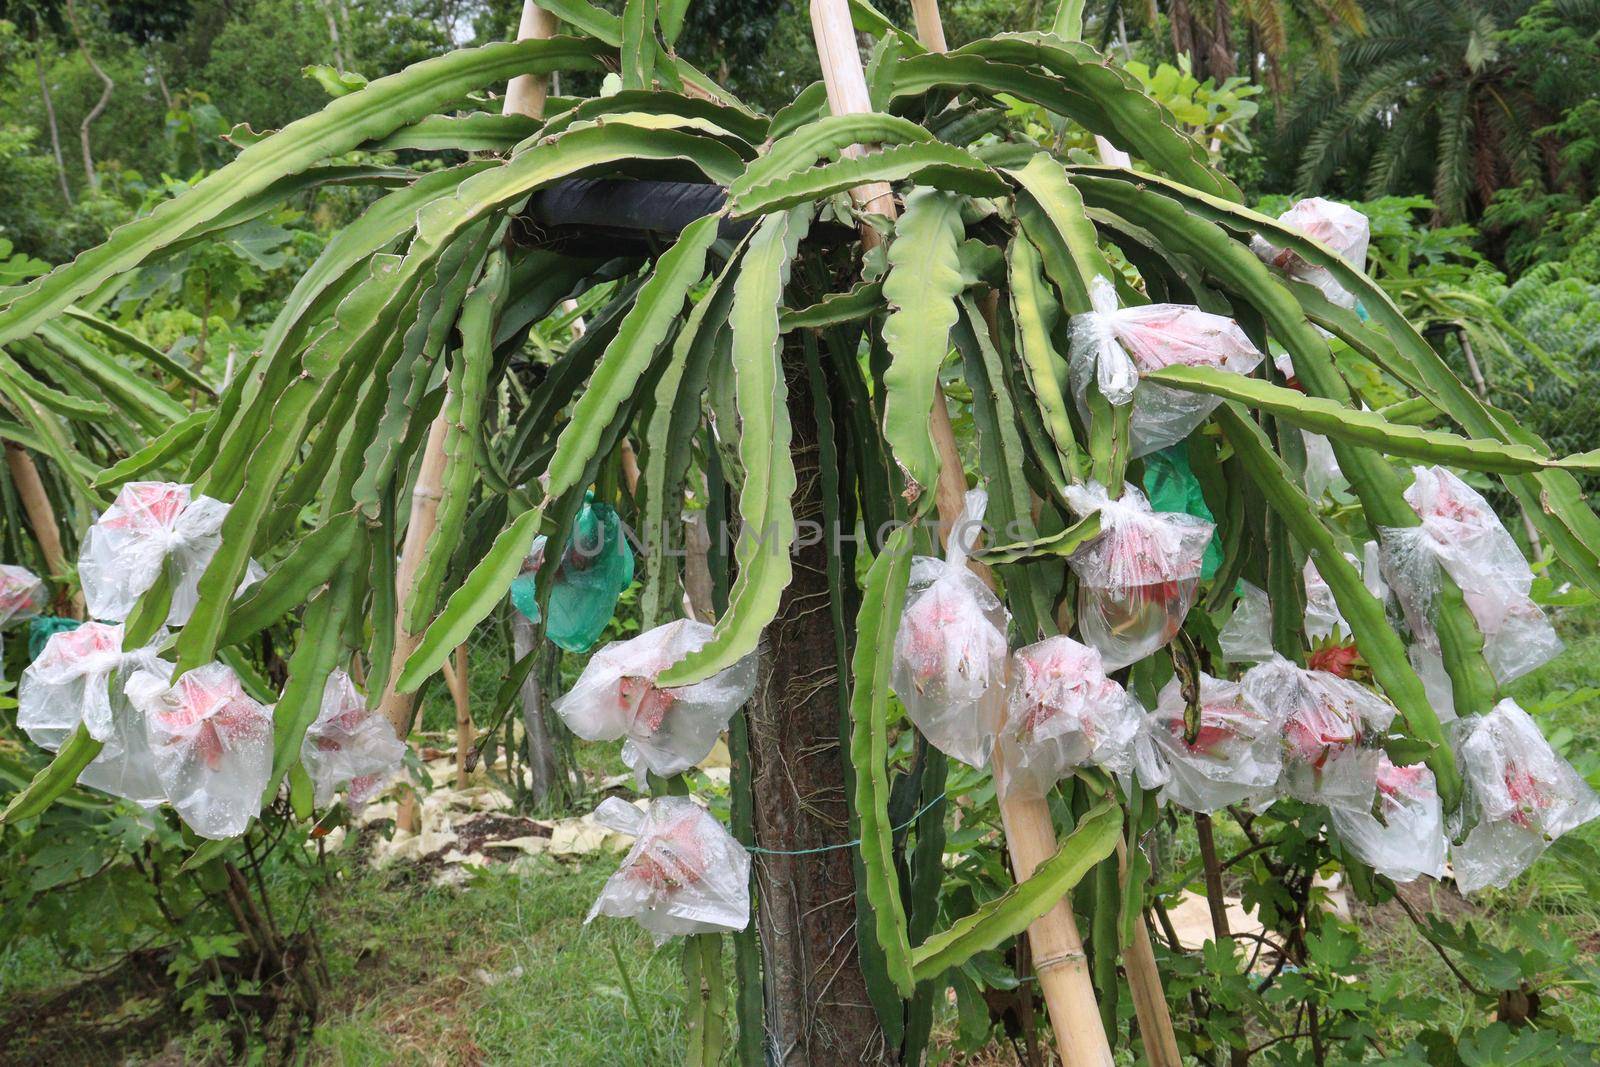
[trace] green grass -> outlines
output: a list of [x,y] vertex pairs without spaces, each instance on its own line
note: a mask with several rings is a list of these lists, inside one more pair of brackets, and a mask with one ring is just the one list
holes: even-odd
[[[655,950],[648,936],[633,924],[601,919],[586,928],[582,919],[615,864],[611,856],[571,865],[535,856],[515,870],[499,868],[483,872],[465,889],[418,885],[405,874],[353,871],[323,915],[324,941],[334,962],[333,1016],[317,1031],[316,1060],[339,1065],[462,1063],[659,1064],[677,1062],[682,990],[676,943]],[[630,1004],[618,966],[618,955],[638,1000]]]

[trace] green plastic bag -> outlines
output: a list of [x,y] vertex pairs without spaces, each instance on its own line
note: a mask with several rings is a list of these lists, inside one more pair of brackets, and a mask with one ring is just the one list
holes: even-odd
[[[1205,502],[1201,486],[1189,463],[1186,444],[1180,443],[1144,457],[1144,490],[1154,511],[1185,513],[1215,523],[1215,517]],[[1219,537],[1215,531],[1203,554],[1201,577],[1208,580],[1214,576],[1223,561]]]
[[[548,605],[550,616],[545,633],[555,645],[569,652],[586,652],[599,638],[613,616],[618,599],[634,578],[634,560],[614,507],[594,501],[591,494],[577,513],[572,534],[555,574]],[[534,541],[529,557],[535,566],[513,581],[509,595],[514,608],[534,622],[539,621],[537,576],[543,572],[543,553],[547,538],[541,536]]]
[[39,616],[29,621],[28,649],[30,658],[35,660],[39,657],[50,637],[56,633],[76,630],[81,624],[80,620],[51,616]]

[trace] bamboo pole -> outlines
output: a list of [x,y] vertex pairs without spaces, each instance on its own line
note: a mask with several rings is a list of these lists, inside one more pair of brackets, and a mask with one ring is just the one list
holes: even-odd
[[[33,458],[21,447],[8,442],[5,446],[7,467],[26,514],[50,577],[58,581],[72,569],[65,556],[54,511]],[[70,614],[75,617],[82,617],[83,605],[81,593],[73,593],[70,602]]]
[[[1076,921],[1068,903],[1063,899],[1028,929],[1035,971],[1049,1013],[1059,1054],[1065,1067],[1106,1067],[1114,1061],[1101,1020]],[[845,0],[811,0],[810,13],[832,113],[857,113],[871,110],[860,56]],[[1002,819],[1016,879],[1024,880],[1057,851],[1054,829],[1046,800],[1002,800]],[[930,425],[941,460],[941,474],[934,491],[944,537],[957,522],[966,485],[943,392],[936,387]],[[879,184],[851,191],[858,204],[892,217],[895,210],[887,186]],[[863,226],[863,243],[874,243],[877,232]]]

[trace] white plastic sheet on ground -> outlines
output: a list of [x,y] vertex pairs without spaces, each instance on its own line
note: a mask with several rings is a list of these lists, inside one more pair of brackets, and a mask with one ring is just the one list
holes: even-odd
[[1281,721],[1258,703],[1246,700],[1240,684],[1201,673],[1199,679],[1200,722],[1192,741],[1188,740],[1185,718],[1186,705],[1180,682],[1175,677],[1163,688],[1151,717],[1149,733],[1156,750],[1168,768],[1169,777],[1162,791],[1162,798],[1186,809],[1208,813],[1269,794],[1278,781],[1282,767]]
[[167,799],[194,832],[207,839],[224,839],[242,834],[261,806],[273,762],[273,728],[271,710],[245,693],[232,669],[219,662],[186,671],[170,685],[158,673],[135,672],[125,688],[131,703],[145,715],[158,774]]
[[156,656],[157,643],[138,649],[123,651],[123,626],[88,622],[75,629],[52,634],[36,660],[24,672],[19,686],[17,723],[39,747],[55,752],[82,723],[91,737],[103,744],[102,750],[80,775],[78,783],[151,807],[162,802],[163,792],[146,732],[145,718],[126,697],[123,686],[136,671],[145,671],[162,678],[170,676],[171,666]]
[[[1324,245],[1357,270],[1364,270],[1370,235],[1370,224],[1366,217],[1349,206],[1317,197],[1299,200],[1278,218],[1279,222]],[[1266,263],[1281,270],[1290,278],[1316,286],[1332,303],[1348,308],[1356,305],[1355,297],[1343,288],[1327,269],[1313,265],[1292,250],[1278,248],[1257,234],[1251,241],[1251,250]]]
[[1087,389],[1092,379],[1108,402],[1118,405],[1133,403],[1130,419],[1131,455],[1137,458],[1185,439],[1220,403],[1219,398],[1140,381],[1141,376],[1172,365],[1203,366],[1248,375],[1264,358],[1234,320],[1187,305],[1159,304],[1119,308],[1115,287],[1109,279],[1097,275],[1088,287],[1094,311],[1072,317],[1070,330],[1069,381],[1080,410],[1087,417]]
[[[93,618],[110,621],[125,621],[140,597],[154,585],[165,568],[172,583],[171,604],[166,624],[175,627],[186,623],[198,602],[198,582],[221,543],[220,528],[231,506],[209,497],[192,495],[192,486],[177,483],[129,482],[121,488],[115,501],[89,529],[80,554],[79,575],[88,611]],[[260,567],[251,561],[241,590],[264,576]]]
[[634,919],[660,942],[671,936],[741,930],[749,923],[749,854],[714,818],[689,797],[667,796],[652,799],[645,811],[616,797],[605,799],[594,813],[595,821],[608,828],[637,838],[616,872],[610,877],[586,918],[586,923],[601,915]]
[[406,748],[384,716],[371,707],[345,671],[336,669],[330,675],[324,687],[319,714],[304,736],[301,747],[301,762],[314,785],[316,805],[329,805],[341,786],[349,786],[348,803],[355,807],[370,799],[400,768]]
[[981,489],[967,492],[964,509],[949,538],[946,560],[919,556],[913,560],[893,657],[893,686],[912,721],[933,746],[952,757],[980,769],[989,762],[1005,702],[1006,631],[1009,615],[995,594],[967,568],[966,560],[979,531],[988,496]]
[[1457,885],[1464,894],[1489,886],[1503,887],[1528,868],[1553,840],[1600,815],[1600,800],[1575,769],[1552,749],[1531,717],[1511,699],[1500,701],[1489,714],[1456,720],[1452,736],[1465,788],[1462,817],[1471,827],[1464,840],[1450,849]]
[[625,641],[611,642],[595,653],[572,688],[555,702],[554,708],[574,734],[588,741],[627,739],[650,770],[664,777],[680,773],[706,758],[735,711],[748,700],[754,689],[756,667],[754,654],[705,680],[688,686],[666,688],[656,685],[658,675],[707,643],[713,627],[695,620],[679,619],[654,628]]
[[1411,882],[1424,875],[1437,879],[1443,876],[1446,846],[1441,805],[1433,773],[1423,763],[1396,767],[1384,754],[1378,760],[1376,800],[1372,811],[1358,812],[1340,808],[1330,810],[1332,826],[1347,849],[1362,862],[1397,882]]
[[1118,670],[1148,656],[1173,638],[1193,604],[1201,572],[1202,556],[1215,528],[1212,523],[1184,513],[1154,513],[1141,490],[1127,484],[1120,499],[1110,500],[1104,487],[1092,481],[1085,486],[1068,486],[1066,493],[1068,503],[1080,517],[1099,511],[1102,533],[1071,556],[1068,562],[1079,578],[1078,613],[1081,635],[1101,654],[1106,670]]
[[1525,558],[1484,498],[1455,475],[1442,467],[1417,467],[1405,497],[1421,521],[1417,527],[1385,527],[1380,530],[1385,574],[1398,597],[1414,634],[1427,651],[1436,655],[1439,647],[1432,614],[1442,569],[1459,587],[1485,641],[1484,654],[1498,682],[1507,683],[1533,670],[1558,654],[1564,646],[1543,612],[1531,598],[1533,574]]
[[1106,676],[1098,652],[1066,636],[1056,636],[1018,650],[1013,657],[1010,694],[1005,722],[1000,734],[1003,776],[999,784],[1005,795],[1043,797],[1063,777],[1087,763],[1118,773],[1128,773],[1133,767],[1134,747],[1143,713],[1136,700]]
[[1284,772],[1279,781],[1283,792],[1298,799],[1336,809],[1362,812],[1371,808],[1377,783],[1379,744],[1397,713],[1393,705],[1375,691],[1325,671],[1304,669],[1279,656],[1250,668],[1240,680],[1247,700],[1283,725]]

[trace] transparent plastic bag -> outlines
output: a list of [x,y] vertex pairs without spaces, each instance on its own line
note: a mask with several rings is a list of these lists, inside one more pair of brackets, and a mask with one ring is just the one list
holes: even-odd
[[1471,827],[1464,840],[1450,849],[1457,886],[1464,894],[1489,886],[1504,887],[1530,866],[1553,840],[1600,815],[1600,799],[1573,767],[1553,750],[1531,717],[1511,699],[1501,700],[1488,714],[1459,719],[1453,724],[1453,741],[1465,788],[1462,817]]
[[1424,875],[1437,879],[1443,877],[1446,845],[1441,806],[1433,773],[1423,763],[1397,767],[1382,753],[1378,758],[1376,799],[1373,809],[1362,813],[1339,808],[1330,811],[1331,824],[1346,848],[1360,861],[1397,882],[1411,882]]
[[1218,633],[1218,644],[1224,661],[1232,663],[1256,663],[1272,658],[1274,652],[1271,642],[1271,607],[1266,593],[1251,583],[1241,580],[1239,596],[1232,614]]
[[384,716],[371,707],[345,671],[336,669],[330,675],[324,687],[319,714],[304,736],[301,747],[301,762],[314,785],[316,805],[329,805],[342,785],[350,787],[347,797],[350,806],[359,806],[359,797],[372,789],[371,779],[386,781],[397,773],[407,747]]
[[48,589],[42,580],[26,568],[16,565],[0,565],[0,628],[5,628],[30,619],[40,614],[49,600]]
[[574,734],[589,741],[629,739],[650,771],[665,776],[680,773],[704,760],[735,711],[748,700],[755,687],[756,662],[753,654],[707,679],[689,686],[667,688],[656,686],[655,677],[707,643],[713,627],[695,620],[679,619],[654,628],[625,641],[611,642],[595,653],[572,688],[555,702],[554,708]]
[[[620,518],[611,506],[593,501],[591,494],[578,512],[570,538],[556,571],[549,601],[550,618],[545,631],[552,643],[569,652],[585,652],[600,638],[614,614],[617,601],[634,577],[634,557],[627,543]],[[543,569],[546,538],[542,535],[535,540],[520,575],[512,584],[511,595],[513,606],[531,621],[539,622],[537,576]]]
[[[1364,215],[1349,206],[1317,197],[1311,197],[1299,201],[1278,217],[1278,221],[1323,244],[1358,271],[1364,271],[1370,235],[1369,221]],[[1356,298],[1342,287],[1327,269],[1313,265],[1290,249],[1280,249],[1258,235],[1251,239],[1251,250],[1266,263],[1281,270],[1291,278],[1315,286],[1333,303],[1348,308],[1355,307]]]
[[1533,574],[1526,560],[1485,499],[1446,469],[1418,467],[1405,497],[1421,521],[1417,527],[1381,527],[1384,574],[1395,591],[1414,634],[1430,652],[1438,653],[1438,641],[1432,618],[1433,603],[1439,587],[1441,567],[1457,585],[1484,638],[1484,654],[1498,682],[1506,684],[1557,656],[1564,646],[1541,609],[1531,599]]
[[1169,770],[1161,797],[1185,809],[1209,813],[1271,792],[1282,771],[1281,721],[1245,697],[1241,685],[1203,673],[1199,677],[1200,725],[1192,742],[1187,739],[1186,706],[1180,683],[1175,677],[1162,689],[1149,722],[1152,742]]
[[104,747],[79,777],[79,783],[148,807],[159,805],[164,797],[147,735],[144,718],[123,693],[126,682],[138,670],[163,678],[170,676],[171,666],[158,658],[156,651],[164,634],[148,647],[123,651],[123,626],[89,622],[71,630],[52,634],[38,658],[24,671],[19,687],[17,722],[35,744],[49,751],[57,751],[80,724]]
[[707,812],[689,797],[667,796],[652,799],[645,811],[617,797],[608,798],[594,811],[594,819],[603,826],[637,838],[616,872],[610,877],[584,922],[601,915],[632,919],[651,932],[658,944],[671,936],[743,930],[749,922],[749,853]]
[[[1303,576],[1306,598],[1304,624],[1307,637],[1315,641],[1331,637],[1336,630],[1347,638],[1350,634],[1350,628],[1339,609],[1329,586],[1318,571],[1314,559],[1308,558],[1303,571]],[[1359,572],[1362,563],[1348,552],[1344,556]]]
[[156,769],[167,799],[194,832],[207,839],[224,839],[241,835],[261,808],[273,761],[272,709],[247,696],[232,669],[218,662],[188,671],[170,684],[161,675],[142,671],[134,673],[125,687],[128,698],[145,716]]
[[[171,607],[165,624],[175,627],[186,624],[198,601],[198,582],[221,543],[220,528],[231,506],[207,496],[192,496],[191,486],[177,483],[129,482],[120,489],[116,499],[89,530],[80,553],[79,576],[89,615],[99,620],[124,621],[142,595],[152,587],[166,567],[172,583]],[[265,573],[252,560],[240,590],[261,579]]]
[[1132,770],[1142,711],[1137,701],[1105,675],[1098,652],[1066,636],[1056,636],[1018,650],[1013,656],[1011,683],[1006,719],[1000,733],[1003,775],[999,785],[1005,796],[1043,797],[1063,777],[1087,763],[1124,775]]
[[1357,683],[1325,671],[1304,669],[1278,656],[1249,669],[1240,681],[1246,698],[1262,712],[1283,724],[1284,772],[1279,782],[1284,792],[1298,799],[1328,807],[1360,812],[1371,808],[1377,783],[1378,746],[1397,712],[1383,696]]
[[1137,457],[1165,448],[1186,438],[1219,404],[1221,399],[1140,381],[1141,375],[1174,365],[1203,366],[1248,375],[1264,358],[1233,320],[1188,305],[1158,304],[1119,308],[1114,283],[1098,275],[1089,286],[1094,311],[1073,317],[1070,327],[1069,382],[1080,410],[1087,416],[1088,385],[1092,378],[1110,404],[1134,404],[1130,419],[1131,455]]
[[989,762],[1004,708],[1008,613],[997,597],[965,565],[979,530],[988,496],[981,489],[967,492],[964,509],[950,537],[945,560],[917,556],[913,561],[894,651],[893,686],[912,721],[933,746],[952,757],[980,769]]
[[1080,517],[1099,510],[1102,533],[1071,556],[1068,561],[1079,580],[1078,605],[1079,629],[1085,641],[1099,651],[1107,671],[1118,670],[1150,655],[1174,637],[1195,600],[1204,552],[1214,529],[1214,524],[1187,514],[1154,512],[1139,489],[1128,484],[1119,500],[1110,500],[1103,485],[1092,482],[1065,490],[1069,505]]

